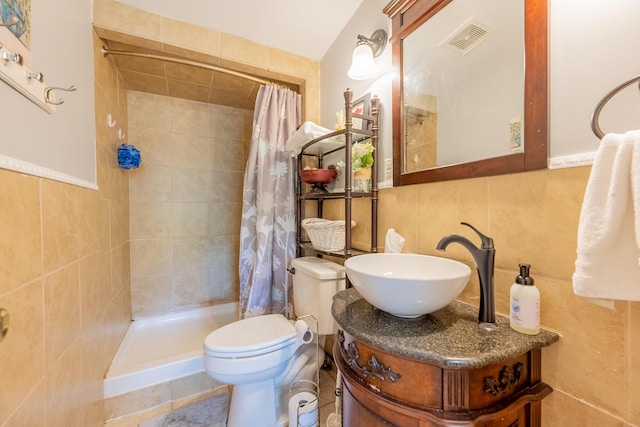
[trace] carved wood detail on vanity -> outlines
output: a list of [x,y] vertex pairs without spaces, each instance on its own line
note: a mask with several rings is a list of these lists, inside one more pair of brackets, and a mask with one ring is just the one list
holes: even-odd
[[[334,358],[343,379],[343,425],[350,427],[414,426],[427,427],[481,426],[502,427],[540,427],[541,400],[551,392],[551,388],[539,380],[541,351],[534,349],[506,361],[476,368],[446,368],[423,361],[392,354],[363,342],[340,330],[334,348]],[[366,360],[381,367],[377,369],[385,374],[373,375],[368,368],[358,365],[357,360]],[[391,381],[388,372],[400,373],[402,381]]]
[[503,366],[497,379],[492,376],[483,378],[483,390],[487,393],[494,395],[504,394],[508,394],[513,387],[520,381],[522,375],[523,363],[518,362],[511,366]]
[[401,374],[393,372],[391,368],[385,366],[379,362],[373,353],[367,364],[368,368],[365,366],[360,366],[357,361],[360,357],[360,353],[355,342],[352,342],[346,345],[346,352],[345,349],[344,340],[345,340],[343,331],[339,330],[339,338],[342,345],[340,347],[343,357],[354,370],[362,374],[364,378],[371,376],[379,379],[383,381],[388,378],[391,382],[395,382],[401,378]]

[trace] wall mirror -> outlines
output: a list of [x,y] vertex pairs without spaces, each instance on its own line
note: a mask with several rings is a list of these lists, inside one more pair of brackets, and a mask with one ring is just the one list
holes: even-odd
[[392,37],[394,74],[392,107],[393,113],[393,140],[394,186],[511,173],[546,168],[548,155],[547,59],[547,0],[396,0],[387,5],[383,11],[392,19]]

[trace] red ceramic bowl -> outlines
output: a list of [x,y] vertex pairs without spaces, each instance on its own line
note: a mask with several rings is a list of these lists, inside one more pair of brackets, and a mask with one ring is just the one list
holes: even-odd
[[300,171],[301,178],[305,183],[312,184],[321,183],[325,184],[329,183],[336,177],[337,173],[336,169],[307,169]]

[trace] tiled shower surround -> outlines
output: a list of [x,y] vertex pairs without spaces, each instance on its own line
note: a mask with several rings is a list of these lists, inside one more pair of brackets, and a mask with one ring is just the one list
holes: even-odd
[[251,133],[252,111],[159,95],[130,91],[128,95],[129,121],[129,142],[140,149],[143,161],[139,169],[131,171],[130,186],[131,287],[133,318],[149,316],[187,308],[238,299],[238,251],[245,155]]

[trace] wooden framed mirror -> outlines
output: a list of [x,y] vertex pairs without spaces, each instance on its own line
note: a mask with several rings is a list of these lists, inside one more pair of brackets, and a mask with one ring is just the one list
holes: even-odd
[[521,172],[546,168],[548,159],[548,67],[547,0],[393,0],[383,10],[392,20],[392,42],[394,72],[392,97],[394,186]]

